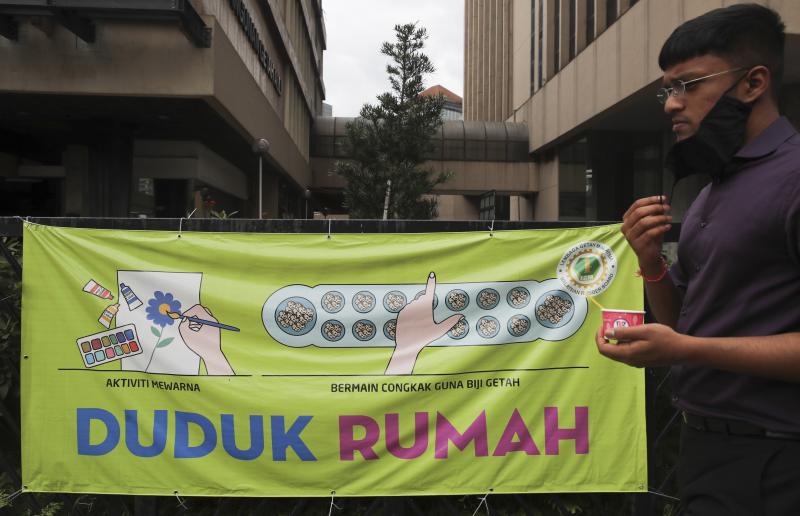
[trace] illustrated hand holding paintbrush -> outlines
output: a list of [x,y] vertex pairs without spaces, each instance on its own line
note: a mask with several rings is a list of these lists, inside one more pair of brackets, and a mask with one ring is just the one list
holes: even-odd
[[239,331],[239,329],[218,322],[208,309],[198,304],[181,313],[175,312],[167,312],[172,319],[183,319],[179,326],[179,332],[187,347],[200,357],[204,362],[209,375],[231,375],[235,374],[221,348],[221,340],[220,329],[228,329],[232,331]]

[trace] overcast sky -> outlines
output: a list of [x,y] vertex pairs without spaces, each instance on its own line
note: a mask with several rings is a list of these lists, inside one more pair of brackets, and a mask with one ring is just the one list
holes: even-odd
[[333,116],[356,116],[364,103],[375,103],[377,95],[390,89],[385,68],[388,61],[379,51],[383,41],[394,41],[394,25],[417,21],[428,30],[429,37],[424,50],[436,68],[436,72],[426,78],[425,87],[440,84],[463,97],[463,64],[464,0],[322,0],[327,34],[327,49],[324,54],[324,79],[326,90],[326,102],[333,105]]

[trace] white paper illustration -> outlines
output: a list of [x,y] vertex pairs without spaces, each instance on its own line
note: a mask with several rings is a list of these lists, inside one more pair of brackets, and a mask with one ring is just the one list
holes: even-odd
[[118,325],[134,324],[137,330],[143,352],[138,355],[120,359],[122,370],[140,371],[186,375],[199,375],[200,357],[187,347],[178,330],[181,320],[168,315],[179,313],[199,303],[202,273],[135,271],[118,271],[118,284],[120,304],[116,317]]

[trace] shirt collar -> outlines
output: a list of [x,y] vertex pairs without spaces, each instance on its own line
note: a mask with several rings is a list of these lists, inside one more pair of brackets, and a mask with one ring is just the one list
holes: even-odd
[[735,155],[736,158],[749,159],[755,159],[763,157],[772,153],[784,142],[798,133],[786,117],[781,116],[770,125],[754,139],[739,150]]

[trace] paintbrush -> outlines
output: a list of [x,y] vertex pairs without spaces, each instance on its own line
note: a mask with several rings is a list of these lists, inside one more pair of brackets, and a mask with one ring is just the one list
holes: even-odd
[[222,329],[239,332],[240,329],[232,326],[217,322],[201,319],[195,316],[187,316],[182,314],[178,312],[167,312],[167,315],[173,319],[177,319],[181,318],[190,321]]

